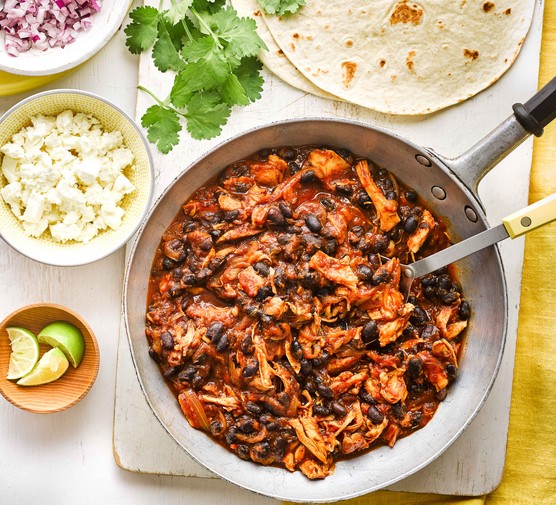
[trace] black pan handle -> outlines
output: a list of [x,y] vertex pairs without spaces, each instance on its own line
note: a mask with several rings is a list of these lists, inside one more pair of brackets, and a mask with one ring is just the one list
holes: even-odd
[[538,137],[542,136],[544,127],[548,125],[552,120],[556,118],[556,76],[540,90],[529,100],[525,104],[517,103],[513,105],[513,110],[516,118],[526,131]]

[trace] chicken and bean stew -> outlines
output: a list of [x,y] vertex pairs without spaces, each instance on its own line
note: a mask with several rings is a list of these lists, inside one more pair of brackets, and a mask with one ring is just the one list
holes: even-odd
[[425,207],[418,195],[386,170],[345,150],[319,146],[268,148],[228,166],[217,179],[197,190],[164,233],[154,258],[147,301],[146,328],[150,354],[173,389],[187,421],[247,461],[299,470],[311,480],[330,476],[337,460],[387,443],[391,448],[397,440],[428,424],[456,375],[463,334],[471,312],[452,269],[443,269],[414,282],[408,300],[399,292],[400,262],[408,263],[444,248],[450,243],[445,224]]

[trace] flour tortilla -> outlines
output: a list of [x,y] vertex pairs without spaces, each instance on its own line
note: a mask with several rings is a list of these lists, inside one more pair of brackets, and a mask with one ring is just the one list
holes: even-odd
[[394,114],[427,114],[467,99],[494,83],[511,65],[517,56],[532,21],[535,0],[420,0],[416,2],[401,0],[310,0],[294,15],[281,17],[264,15],[264,19],[274,39],[296,68],[318,87],[346,100],[378,111]]
[[232,0],[232,5],[235,9],[240,17],[250,17],[256,20],[257,26],[257,32],[268,48],[268,51],[261,50],[259,57],[265,66],[272,72],[287,83],[296,88],[304,92],[330,99],[336,99],[338,98],[319,88],[296,69],[277,44],[267,27],[262,17],[261,10],[256,0]]

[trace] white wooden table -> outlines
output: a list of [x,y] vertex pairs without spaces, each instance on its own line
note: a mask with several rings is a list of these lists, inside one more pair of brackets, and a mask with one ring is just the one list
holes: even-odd
[[[224,503],[232,505],[277,504],[276,501],[251,494],[217,479],[200,479],[139,474],[120,469],[114,460],[112,446],[116,363],[120,325],[120,301],[124,262],[124,250],[94,264],[76,268],[56,268],[39,264],[25,258],[0,241],[0,316],[3,317],[14,309],[33,302],[54,302],[66,305],[85,317],[95,332],[100,345],[101,363],[97,381],[85,399],[68,411],[47,416],[32,414],[18,409],[0,398],[0,486],[2,503],[25,505],[40,503],[114,504],[131,503],[135,505],[156,503],[160,505],[183,503],[213,505]],[[138,59],[127,52],[124,43],[124,35],[121,30],[101,53],[70,76],[46,88],[78,88],[98,93],[113,101],[133,116],[135,107]],[[494,106],[492,124],[477,126],[477,140],[509,112],[509,104]],[[456,130],[450,143],[441,152],[454,155],[463,148],[461,134]],[[0,112],[4,112],[24,96],[0,98]],[[441,140],[414,137],[415,141],[442,148]],[[514,350],[512,346],[506,359],[510,380]],[[484,187],[493,189],[497,183],[493,180]],[[533,62],[529,69],[536,74],[537,64]],[[133,411],[128,411],[128,419],[133,425]],[[537,43],[540,31],[537,23]]]

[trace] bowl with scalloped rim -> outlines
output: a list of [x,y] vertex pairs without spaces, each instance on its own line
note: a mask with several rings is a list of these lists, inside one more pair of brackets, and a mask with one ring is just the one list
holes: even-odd
[[[125,196],[120,204],[124,211],[121,225],[116,229],[105,229],[86,243],[70,241],[64,243],[54,240],[48,231],[36,238],[25,234],[21,222],[12,211],[9,204],[0,197],[0,236],[12,247],[22,254],[36,261],[57,266],[75,266],[94,262],[107,256],[124,246],[138,228],[150,206],[153,190],[154,174],[152,157],[148,143],[140,129],[128,115],[119,108],[102,97],[83,91],[66,89],[43,92],[32,96],[15,105],[0,118],[0,146],[4,146],[15,134],[31,124],[30,118],[37,115],[56,116],[62,112],[68,110],[90,114],[97,118],[105,131],[120,131],[123,137],[124,145],[131,150],[134,156],[133,168],[127,167],[124,173],[136,189]],[[0,174],[0,190],[7,184],[6,178]],[[0,151],[0,167],[3,161],[3,155]]]

